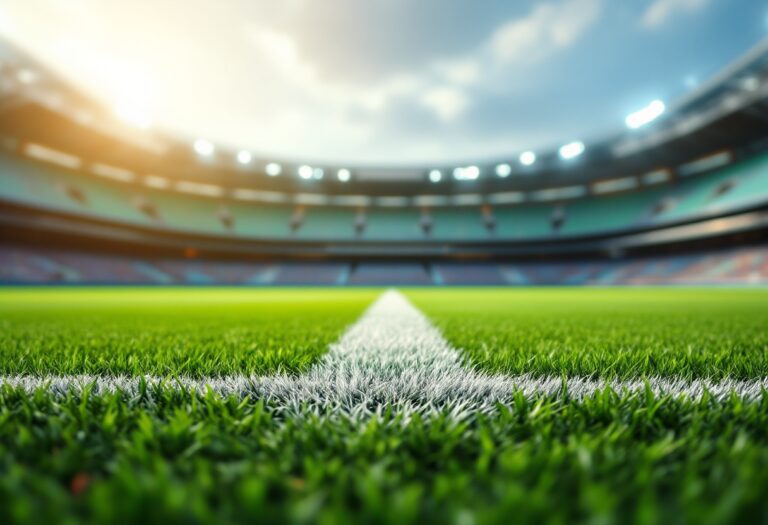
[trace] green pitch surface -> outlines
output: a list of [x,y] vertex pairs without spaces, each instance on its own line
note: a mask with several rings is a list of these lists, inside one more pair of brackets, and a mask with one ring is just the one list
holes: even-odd
[[[516,397],[490,414],[436,412],[431,418],[409,417],[382,408],[377,416],[365,417],[306,409],[292,412],[264,400],[191,393],[167,386],[130,395],[30,392],[5,386],[0,389],[0,523],[434,523],[463,525],[489,523],[768,523],[768,393],[754,400],[673,397],[602,391],[580,401],[561,396]],[[380,293],[375,290],[0,289],[0,375],[77,373],[214,377],[236,374],[304,373]],[[757,290],[479,290],[411,290],[406,293],[474,367],[497,373],[628,378],[645,376],[754,379],[767,376],[768,292]]]
[[535,375],[571,375],[628,378],[657,376],[691,378],[751,378],[768,377],[768,289],[658,289],[586,288],[574,289],[546,288],[542,289],[445,289],[414,291],[407,294],[435,323],[453,345],[465,351],[470,361],[485,370],[514,374],[529,373]]
[[316,360],[349,324],[353,323],[380,292],[369,290],[324,290],[172,289],[150,289],[93,288],[89,289],[17,289],[0,291],[0,374],[98,374],[155,375],[205,377],[233,374],[270,374],[280,370],[297,373]]

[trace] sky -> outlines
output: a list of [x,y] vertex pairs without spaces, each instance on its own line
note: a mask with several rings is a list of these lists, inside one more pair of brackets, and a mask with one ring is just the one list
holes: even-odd
[[572,140],[593,140],[622,129],[624,117],[655,99],[673,102],[768,35],[768,0],[161,0],[0,0],[0,33],[119,112],[137,114],[155,127],[190,139],[205,138],[219,145],[285,160],[398,165],[513,158],[522,151],[550,148]]

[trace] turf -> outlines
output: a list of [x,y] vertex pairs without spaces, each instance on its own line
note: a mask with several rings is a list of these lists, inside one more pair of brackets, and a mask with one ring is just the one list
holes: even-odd
[[726,377],[743,379],[768,377],[768,289],[672,289],[548,288],[543,289],[441,289],[408,291],[409,298],[429,316],[453,345],[463,351],[471,363],[487,371],[515,374],[596,376],[609,378],[668,377],[720,379]]
[[[30,393],[4,386],[0,391],[0,523],[439,523],[472,524],[495,523],[768,523],[768,393],[755,400],[660,397],[648,390],[635,393],[600,391],[582,400],[561,396],[527,398],[522,395],[488,414],[432,411],[428,419],[387,409],[365,419],[307,406],[294,412],[257,399],[188,392],[169,387],[143,388],[136,393],[52,395],[47,389]],[[373,290],[217,290],[56,289],[0,291],[0,370],[4,373],[109,373],[214,376],[232,373],[271,373],[281,368],[297,374],[307,369],[379,293]],[[412,290],[407,293],[475,367],[495,372],[623,377],[762,377],[766,375],[766,292],[757,290]]]
[[234,374],[269,374],[280,370],[294,374],[304,370],[321,356],[346,327],[353,322],[379,293],[371,290],[333,291],[288,289],[277,291],[238,289],[136,289],[93,288],[89,289],[0,289],[0,374],[116,374],[207,377]]
[[768,519],[768,398],[748,405],[735,398],[723,404],[705,400],[695,403],[640,394],[626,398],[603,392],[580,404],[557,399],[518,402],[487,417],[464,421],[445,416],[425,420],[386,415],[366,421],[315,414],[285,419],[259,401],[190,396],[173,390],[129,400],[116,396],[56,400],[48,396],[5,391],[0,398],[0,523],[235,523],[510,523],[694,523],[698,524],[763,523]]

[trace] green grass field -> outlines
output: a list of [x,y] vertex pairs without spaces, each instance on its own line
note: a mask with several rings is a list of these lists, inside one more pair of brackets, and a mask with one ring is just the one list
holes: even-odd
[[22,289],[0,291],[0,374],[151,374],[204,377],[232,374],[268,374],[281,370],[299,372],[325,352],[345,327],[353,322],[379,293],[371,290],[302,290],[256,291],[241,289],[139,289],[85,288],[68,290]]
[[768,290],[686,289],[569,289],[547,288],[510,290],[498,289],[426,290],[409,292],[409,297],[433,319],[451,343],[465,351],[469,359],[483,369],[497,372],[614,377],[658,376],[696,378],[752,378],[768,376]]
[[[768,523],[768,394],[755,399],[670,396],[604,390],[580,401],[563,396],[515,397],[489,414],[438,412],[429,419],[383,410],[375,418],[308,410],[296,414],[259,399],[199,394],[163,386],[134,394],[55,394],[5,386],[0,392],[0,523],[454,523],[458,525],[481,523]],[[105,289],[0,289],[0,375],[143,375],[213,377],[240,374],[305,373],[378,296],[379,290]],[[584,289],[408,289],[404,293],[422,310],[473,368],[495,373],[622,378],[653,377],[762,379],[768,375],[768,290]]]

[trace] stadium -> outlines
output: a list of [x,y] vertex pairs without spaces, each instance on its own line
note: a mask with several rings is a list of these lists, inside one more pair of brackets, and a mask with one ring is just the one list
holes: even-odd
[[[299,139],[292,154],[267,154],[156,124],[135,104],[114,106],[82,86],[85,81],[38,56],[34,44],[8,33],[0,41],[0,521],[4,523],[502,523],[768,523],[768,60],[768,39],[756,39],[672,100],[652,99],[607,131],[535,148],[513,145],[498,154],[383,162],[303,155]],[[601,1],[531,2],[530,20],[556,24],[560,13]],[[648,11],[649,25],[668,11]]]

